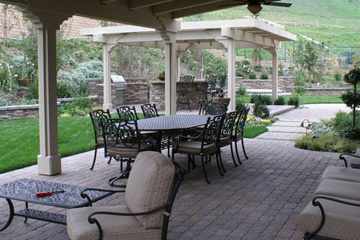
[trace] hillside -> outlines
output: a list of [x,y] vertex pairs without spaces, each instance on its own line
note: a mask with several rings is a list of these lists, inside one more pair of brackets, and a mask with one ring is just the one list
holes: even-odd
[[[332,47],[360,47],[360,0],[283,0],[283,2],[290,2],[293,4],[290,8],[286,8],[267,6],[263,6],[263,9],[260,13],[259,17],[285,25],[287,31],[297,34],[302,34],[307,36]],[[186,18],[185,21],[204,20],[213,20],[236,19],[246,18],[251,16],[245,5],[220,11],[214,12]]]

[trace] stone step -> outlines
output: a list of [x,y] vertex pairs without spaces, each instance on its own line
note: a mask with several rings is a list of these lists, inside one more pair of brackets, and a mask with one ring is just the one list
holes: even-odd
[[268,128],[268,132],[280,132],[297,133],[305,133],[310,131],[308,130],[307,132],[305,128],[299,127],[295,127],[289,126],[291,127],[285,126],[280,126],[272,125],[267,127]]
[[303,134],[305,133],[291,133],[285,132],[287,133],[275,132],[266,132],[255,138],[258,139],[268,139],[285,140],[295,140],[300,138],[305,135]]

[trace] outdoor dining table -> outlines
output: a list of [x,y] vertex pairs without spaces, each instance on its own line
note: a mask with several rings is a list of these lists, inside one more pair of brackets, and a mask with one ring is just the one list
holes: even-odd
[[[155,149],[161,153],[161,146],[162,136],[165,134],[173,137],[178,135],[182,130],[189,129],[196,127],[201,126],[206,124],[208,119],[214,116],[210,115],[192,115],[174,115],[162,116],[151,118],[137,120],[137,124],[139,132],[157,132],[156,145]],[[126,168],[117,176],[110,179],[108,183],[112,186],[116,186],[114,182],[129,175],[132,167],[128,164]]]
[[177,135],[180,131],[200,126],[206,124],[208,118],[214,117],[211,115],[199,115],[183,114],[181,115],[175,115],[161,116],[157,117],[138,120],[138,126],[139,130],[143,132],[150,131],[154,131],[158,132],[157,142],[156,144],[156,148],[160,153],[161,149],[161,142],[163,134],[172,135]]

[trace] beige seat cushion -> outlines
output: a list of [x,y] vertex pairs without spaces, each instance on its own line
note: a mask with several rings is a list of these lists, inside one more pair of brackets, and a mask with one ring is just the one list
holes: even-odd
[[329,167],[327,167],[323,174],[321,179],[323,180],[326,179],[336,179],[345,181],[358,182],[360,183],[360,170],[358,169],[341,167],[331,166]]
[[[142,212],[151,210],[164,205],[167,201],[169,195],[174,181],[175,173],[175,166],[168,157],[158,152],[150,152],[148,151],[139,153],[135,161],[127,183],[125,195],[126,204],[131,212]],[[163,214],[160,212],[147,216],[137,216],[137,218],[141,224],[143,224],[145,229],[159,228],[162,226]]]
[[[200,154],[201,150],[201,146],[202,142],[194,141],[184,141],[186,142],[182,142],[178,143],[176,150],[176,152],[183,153],[196,154]],[[203,149],[203,153],[212,152],[216,150],[216,145],[214,144],[207,144],[209,145],[205,145]]]
[[[321,199],[323,200],[319,200],[324,207],[326,218],[325,224],[321,231],[317,235],[335,238],[335,239],[350,240],[360,239],[360,233],[359,229],[360,223],[360,208],[358,207],[350,206],[325,200]],[[310,202],[303,211],[300,215],[299,228],[301,230],[305,233],[307,231],[312,232],[320,225],[321,219],[321,213],[318,207],[314,207],[311,202]],[[360,204],[360,202],[352,201],[355,203]]]
[[[137,144],[131,147],[125,146],[123,144],[119,144],[115,146],[117,147],[109,147],[108,146],[107,151],[110,156],[115,156],[125,158],[134,158],[138,155],[139,151]],[[141,149],[140,151],[150,150],[152,147],[151,145],[145,144],[141,144],[140,149]]]
[[360,201],[360,183],[346,181],[331,179],[324,179],[320,184],[317,190],[314,192],[314,196],[317,195],[322,195],[338,197],[347,199]]
[[[96,215],[95,217],[100,223],[103,230],[103,240],[111,239],[115,240],[122,239],[131,239],[135,240],[148,239],[161,239],[161,229],[156,229],[146,230],[136,218],[132,216],[122,216],[100,215]],[[67,212],[67,229],[69,237],[73,240],[87,240],[98,239],[99,233],[96,224],[90,224],[87,219],[90,214],[96,211],[116,212],[129,213],[129,209],[125,206],[115,206],[111,207],[91,207],[75,209],[72,209]]]

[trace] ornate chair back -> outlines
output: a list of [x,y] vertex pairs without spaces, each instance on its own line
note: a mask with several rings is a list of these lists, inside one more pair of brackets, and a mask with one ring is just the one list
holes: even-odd
[[116,108],[118,115],[119,119],[127,121],[133,121],[138,120],[138,118],[135,107],[134,106],[132,107],[127,106],[124,106]]
[[159,115],[155,104],[145,104],[141,106],[141,108],[145,118],[149,118],[158,117]]
[[89,113],[90,117],[92,121],[94,131],[95,139],[95,144],[99,144],[99,140],[103,140],[103,134],[101,125],[101,121],[104,120],[111,119],[111,116],[109,110],[105,111],[101,110],[95,110]]
[[237,140],[241,139],[243,137],[243,133],[247,117],[248,114],[250,109],[249,107],[248,107],[243,110],[243,111],[238,113],[238,117],[234,130],[234,136],[236,139]]
[[137,121],[128,121],[120,119],[108,119],[102,122],[102,126],[104,135],[105,143],[105,152],[107,156],[113,156],[119,158],[134,158],[141,149],[141,136],[137,126]]

